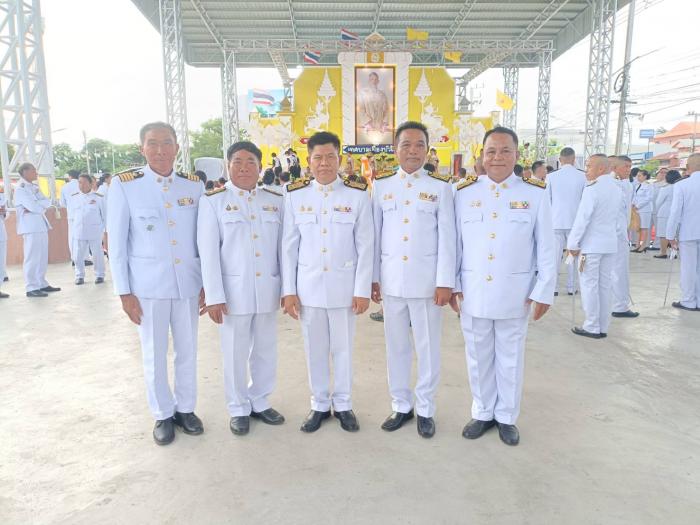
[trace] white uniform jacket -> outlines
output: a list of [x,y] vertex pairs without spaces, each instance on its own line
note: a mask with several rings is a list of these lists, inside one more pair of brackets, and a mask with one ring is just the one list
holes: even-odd
[[580,250],[584,254],[601,254],[616,253],[618,249],[618,224],[621,219],[620,210],[624,204],[622,191],[613,177],[607,174],[588,184],[584,191],[578,211],[568,239],[567,249],[572,250]]
[[567,230],[571,229],[582,194],[586,184],[586,179],[584,173],[572,165],[563,165],[560,169],[550,173],[547,177],[547,190],[551,204],[553,230]]
[[100,240],[105,229],[106,221],[105,197],[100,194],[92,191],[88,193],[79,192],[70,197],[70,201],[73,224],[73,237],[77,240]]
[[210,191],[200,200],[197,228],[197,240],[202,267],[202,275],[207,305],[226,303],[229,314],[244,315],[275,312],[280,306],[281,280],[280,267],[283,203],[282,193],[264,188],[258,188],[248,191],[227,185],[226,187]]
[[342,308],[351,306],[353,297],[370,298],[374,243],[370,197],[366,190],[366,184],[336,179],[330,185],[322,185],[315,180],[301,179],[286,186],[284,192],[284,220],[282,246],[283,295],[298,295],[302,305],[320,308]]
[[538,181],[527,182],[513,174],[499,185],[485,176],[469,177],[457,186],[455,198],[455,215],[457,227],[457,289],[464,295],[463,311],[473,317],[492,319],[507,319],[520,318],[527,314],[526,299],[530,299],[543,304],[552,304],[557,274],[554,251],[555,247],[549,196],[545,189],[545,183]]
[[45,213],[51,204],[49,199],[41,192],[38,186],[25,180],[20,178],[14,194],[14,201],[16,210],[17,234],[35,233],[46,232],[51,228]]
[[198,203],[203,191],[203,185],[197,177],[172,172],[169,177],[161,177],[146,166],[114,176],[110,191],[107,224],[109,238],[110,264],[116,294],[120,295],[132,293],[140,297],[152,299],[182,299],[197,296],[202,287],[200,261],[196,244],[196,227]]
[[375,245],[373,282],[380,282],[383,295],[405,298],[432,298],[436,287],[455,288],[455,249],[454,196],[449,177],[436,174],[430,175],[423,168],[409,175],[400,168],[396,173],[375,180],[372,197],[375,235]]
[[667,225],[666,238],[670,240],[676,239],[680,241],[688,241],[700,239],[700,171],[696,171],[687,178],[682,179],[673,184],[673,199]]

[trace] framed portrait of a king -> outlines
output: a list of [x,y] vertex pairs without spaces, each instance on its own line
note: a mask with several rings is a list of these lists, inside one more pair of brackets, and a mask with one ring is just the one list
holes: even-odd
[[355,144],[393,144],[393,133],[395,126],[395,68],[390,66],[355,66]]

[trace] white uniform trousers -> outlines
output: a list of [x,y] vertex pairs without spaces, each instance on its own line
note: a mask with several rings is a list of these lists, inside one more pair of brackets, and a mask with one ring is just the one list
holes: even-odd
[[23,267],[26,289],[27,292],[37,290],[49,286],[45,277],[48,264],[48,232],[23,233],[23,246],[24,256]]
[[[559,271],[563,258],[563,252],[566,247],[570,229],[559,229],[554,230],[555,236],[555,247],[556,267]],[[565,265],[567,268],[567,293],[573,293],[576,291],[575,276],[575,270],[573,265]],[[555,285],[555,290],[558,290],[558,278],[556,287]]]
[[[143,312],[138,331],[141,341],[144,372],[149,407],[155,420],[167,419],[173,415],[176,410],[185,413],[193,412],[196,404],[196,356],[198,325],[198,296],[185,299],[154,299],[138,298]],[[169,331],[172,332],[174,352],[174,397],[168,382],[168,365],[167,360]]]
[[[351,392],[352,384],[352,354],[355,325],[355,316],[351,308],[332,308],[328,309],[301,305],[301,323],[307,362],[309,382],[312,394],[311,399],[311,408],[316,411],[327,412],[331,407],[336,411],[352,410]],[[333,393],[330,395],[330,356],[332,356],[333,368]]]
[[225,315],[220,330],[220,337],[223,359],[225,395],[229,414],[233,417],[250,415],[251,411],[261,412],[271,407],[268,398],[276,385],[277,347],[276,312],[241,315]]
[[76,247],[74,244],[75,240],[73,232],[73,222],[71,218],[67,218],[68,226],[68,241],[69,253],[72,261],[75,262],[75,255]]
[[679,241],[680,273],[681,298],[680,302],[683,306],[691,308],[700,308],[700,240],[692,240],[690,241]]
[[[579,272],[579,280],[582,306],[585,314],[585,320],[582,327],[586,331],[597,334],[602,333],[607,333],[611,318],[612,280],[612,275],[616,254],[586,254],[583,271]],[[577,260],[577,266],[581,261]]]
[[465,349],[469,379],[472,395],[472,418],[484,421],[496,420],[504,424],[515,424],[519,415],[522,393],[524,366],[524,354],[528,325],[528,316],[510,319],[488,319],[472,317],[462,311],[460,321],[465,342]]
[[618,250],[615,256],[612,277],[612,287],[613,297],[612,312],[621,313],[631,310],[631,305],[629,281],[629,259],[630,257],[629,244],[625,231],[625,236],[618,236]]
[[413,357],[410,336],[412,331],[417,361],[417,380],[415,390],[415,412],[422,417],[433,417],[435,412],[435,396],[440,376],[440,347],[442,316],[442,309],[434,304],[434,298],[401,298],[390,296],[384,296],[384,324],[387,354],[388,381],[392,404],[392,410],[396,412],[407,413],[413,408],[413,402],[410,383]]
[[7,274],[6,273],[6,267],[7,245],[7,241],[0,241],[0,289],[2,286],[4,278]]
[[104,257],[101,245],[101,239],[84,240],[74,239],[73,244],[75,248],[74,252],[75,274],[76,278],[84,278],[85,274],[85,261],[87,258],[88,250],[92,253],[95,273],[95,277],[105,277],[105,264]]

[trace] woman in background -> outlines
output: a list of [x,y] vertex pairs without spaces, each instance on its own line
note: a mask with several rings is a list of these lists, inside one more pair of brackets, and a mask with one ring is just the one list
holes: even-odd
[[645,170],[639,170],[637,173],[637,184],[633,196],[632,209],[638,213],[640,222],[639,227],[639,240],[636,245],[636,249],[630,250],[634,253],[645,253],[647,249],[649,234],[649,229],[651,225],[651,217],[653,209],[652,195],[653,195],[651,186],[648,181],[649,177],[649,173]]
[[669,242],[666,238],[666,229],[667,221],[670,211],[673,195],[673,186],[681,177],[680,173],[676,170],[669,170],[665,176],[666,184],[658,188],[656,203],[657,215],[656,234],[660,239],[660,253],[653,258],[666,259]]

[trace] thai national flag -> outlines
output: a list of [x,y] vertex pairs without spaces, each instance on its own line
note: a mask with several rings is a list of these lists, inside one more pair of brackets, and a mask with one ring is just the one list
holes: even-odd
[[346,29],[342,28],[341,31],[341,40],[346,41],[355,41],[359,40],[359,35],[355,33],[351,32]]
[[252,104],[256,106],[260,105],[265,106],[269,106],[274,105],[275,101],[274,96],[264,90],[254,89],[252,95]]
[[304,52],[303,58],[304,62],[317,65],[319,64],[320,58],[321,55],[319,51],[313,51],[309,50]]

